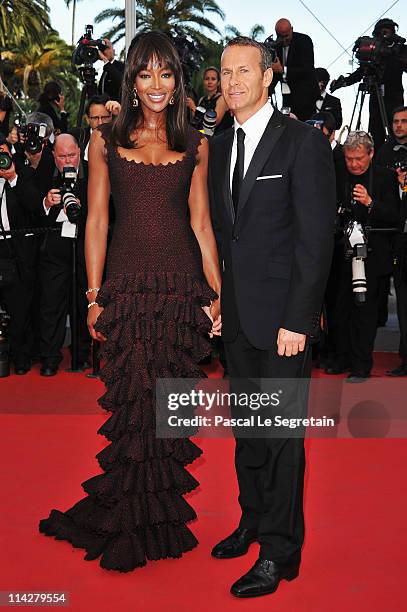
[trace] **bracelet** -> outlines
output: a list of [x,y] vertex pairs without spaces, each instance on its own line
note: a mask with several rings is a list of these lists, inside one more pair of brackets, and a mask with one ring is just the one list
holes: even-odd
[[92,292],[95,291],[97,292],[101,289],[98,287],[94,288],[88,288],[85,293],[85,295],[87,295]]
[[87,307],[88,309],[93,306],[96,305],[100,306],[99,305],[97,302],[93,301],[94,302],[90,302]]

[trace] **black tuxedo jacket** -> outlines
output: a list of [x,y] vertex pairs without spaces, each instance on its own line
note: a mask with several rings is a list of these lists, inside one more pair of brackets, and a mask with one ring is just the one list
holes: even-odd
[[[334,116],[336,122],[335,129],[339,130],[343,122],[341,103],[340,99],[327,93],[324,98],[322,106],[320,111],[329,112]],[[315,112],[319,112],[317,108]]]
[[209,173],[209,189],[213,223],[223,270],[223,280],[221,296],[223,324],[222,335],[224,340],[232,341],[236,336],[240,325],[250,342],[259,349],[275,349],[277,332],[280,327],[297,332],[312,335],[318,334],[320,311],[332,255],[335,212],[335,177],[331,150],[328,141],[319,130],[284,116],[275,109],[245,175],[241,190],[237,216],[235,217],[230,188],[230,159],[234,131],[232,127],[210,140]]
[[[290,99],[293,107],[303,107],[306,100],[308,102],[317,100],[320,94],[319,86],[315,75],[313,43],[309,36],[295,31],[290,45],[286,63],[287,71],[287,82],[291,91]],[[272,86],[274,87],[281,78],[281,75],[274,73]],[[283,62],[283,50],[280,46],[277,50],[277,54],[282,64]]]
[[109,62],[104,65],[103,72],[98,85],[98,94],[108,94],[111,100],[120,101],[121,99],[121,88],[125,67],[124,63],[118,60],[114,60],[113,62]]

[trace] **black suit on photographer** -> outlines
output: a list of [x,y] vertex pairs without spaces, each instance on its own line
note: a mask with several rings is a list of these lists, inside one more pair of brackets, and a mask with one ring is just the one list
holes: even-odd
[[[0,301],[3,301],[10,316],[9,334],[11,354],[17,374],[25,374],[31,368],[31,356],[33,339],[30,312],[34,292],[36,255],[36,241],[33,235],[18,234],[12,235],[7,231],[34,227],[38,224],[35,215],[40,203],[40,197],[34,186],[31,168],[23,168],[17,172],[10,153],[9,145],[3,141],[0,145],[0,154],[2,158],[0,177],[0,259],[3,264],[8,266],[9,280],[4,284],[0,283]],[[7,156],[9,160],[7,165]]]
[[62,357],[61,350],[65,336],[65,325],[70,303],[72,272],[72,238],[67,237],[65,230],[75,230],[68,223],[67,214],[61,204],[60,189],[63,183],[62,170],[71,167],[77,169],[78,173],[75,190],[75,195],[80,203],[79,216],[77,222],[77,270],[78,330],[78,362],[80,367],[87,361],[90,347],[90,336],[86,325],[87,309],[87,301],[85,295],[87,284],[84,251],[84,239],[87,209],[87,181],[80,158],[80,150],[75,138],[71,135],[62,135],[56,138],[54,149],[55,164],[51,188],[43,194],[44,221],[47,226],[59,229],[47,234],[41,249],[40,258],[41,302],[40,310],[41,326],[41,354],[42,366],[41,373],[46,376],[55,375]]
[[[338,373],[350,365],[351,373],[348,378],[349,382],[360,382],[369,377],[373,362],[372,357],[377,327],[379,298],[379,286],[380,278],[390,273],[392,268],[391,234],[368,232],[368,255],[364,261],[367,287],[364,303],[356,303],[352,282],[352,258],[341,258],[338,251],[336,259],[336,271],[337,287],[336,300],[332,308],[330,322],[330,333],[334,348],[334,370],[328,373]],[[366,234],[366,227],[377,228],[389,228],[397,226],[399,211],[399,199],[393,175],[385,169],[374,167],[371,163],[374,151],[371,137],[364,132],[351,132],[344,144],[344,151],[347,170],[343,187],[344,201],[340,203],[341,214],[338,215],[338,231],[342,233],[343,239],[338,238],[337,247],[342,241],[344,248],[347,241],[345,235],[349,222],[358,222]]]
[[400,218],[399,225],[400,233],[394,237],[393,246],[394,261],[393,274],[397,300],[397,311],[400,333],[399,355],[401,359],[401,365],[386,373],[391,376],[407,376],[407,191],[406,187],[407,151],[407,106],[394,109],[392,121],[393,136],[383,144],[376,157],[376,164],[388,168],[394,173],[399,185],[400,201]]
[[276,51],[278,58],[278,62],[273,64],[273,79],[270,89],[272,93],[280,80],[282,84],[283,105],[290,107],[291,111],[302,121],[308,120],[315,111],[315,102],[319,98],[320,92],[315,73],[313,43],[310,37],[305,34],[294,32],[291,23],[285,19],[280,19],[275,27],[278,38]]
[[103,50],[98,49],[99,57],[104,63],[103,71],[98,86],[98,93],[108,95],[111,100],[120,101],[121,99],[121,89],[125,66],[124,63],[118,60],[114,59],[115,52],[111,43],[108,39],[103,39],[106,46]]

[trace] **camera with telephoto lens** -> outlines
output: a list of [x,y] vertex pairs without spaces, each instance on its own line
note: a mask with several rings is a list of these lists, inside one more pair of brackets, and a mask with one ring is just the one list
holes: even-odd
[[355,303],[359,305],[366,302],[367,285],[365,267],[365,260],[367,257],[367,242],[365,234],[361,224],[355,221],[350,221],[345,229],[345,236],[346,240],[345,249],[345,257],[352,260],[352,288]]
[[71,223],[77,223],[81,213],[81,206],[78,202],[75,194],[76,190],[77,176],[77,171],[74,167],[66,166],[62,170],[62,181],[59,186],[61,198],[61,205],[64,209],[68,218]]
[[0,151],[0,170],[9,170],[11,167],[13,163],[12,157],[11,156],[8,152],[4,151]]
[[79,40],[72,56],[73,63],[79,66],[84,65],[90,66],[100,59],[98,51],[104,52],[108,47],[103,39],[93,39],[93,25],[86,25],[85,33]]

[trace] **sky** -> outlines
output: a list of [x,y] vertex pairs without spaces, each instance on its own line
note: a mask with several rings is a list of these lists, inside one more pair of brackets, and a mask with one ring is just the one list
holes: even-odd
[[[332,79],[355,70],[358,64],[350,65],[351,57],[342,50],[340,44],[351,52],[355,40],[366,31],[371,34],[372,26],[384,13],[400,25],[399,34],[407,39],[407,20],[403,18],[403,7],[406,15],[406,0],[368,0],[340,0],[285,0],[283,12],[279,7],[280,3],[272,3],[268,0],[218,0],[218,4],[226,15],[224,22],[216,16],[207,15],[223,33],[225,25],[234,25],[244,34],[248,34],[251,27],[257,23],[263,25],[267,36],[274,32],[274,23],[281,17],[288,17],[296,31],[308,34],[314,42],[315,66],[327,67]],[[94,22],[94,17],[105,8],[124,7],[124,0],[78,0],[76,17],[75,40],[84,32],[85,25]],[[71,22],[72,8],[68,11],[64,0],[48,0],[52,25],[67,42],[71,42]],[[341,98],[344,114],[344,124],[350,120],[357,91],[357,85],[337,90],[334,95]],[[109,27],[109,22],[94,26],[94,35],[99,38]],[[364,111],[362,128],[367,129],[367,113]],[[407,75],[404,74],[404,88],[407,89]],[[331,37],[323,26],[329,30],[337,40]],[[317,17],[312,16],[306,7]]]

